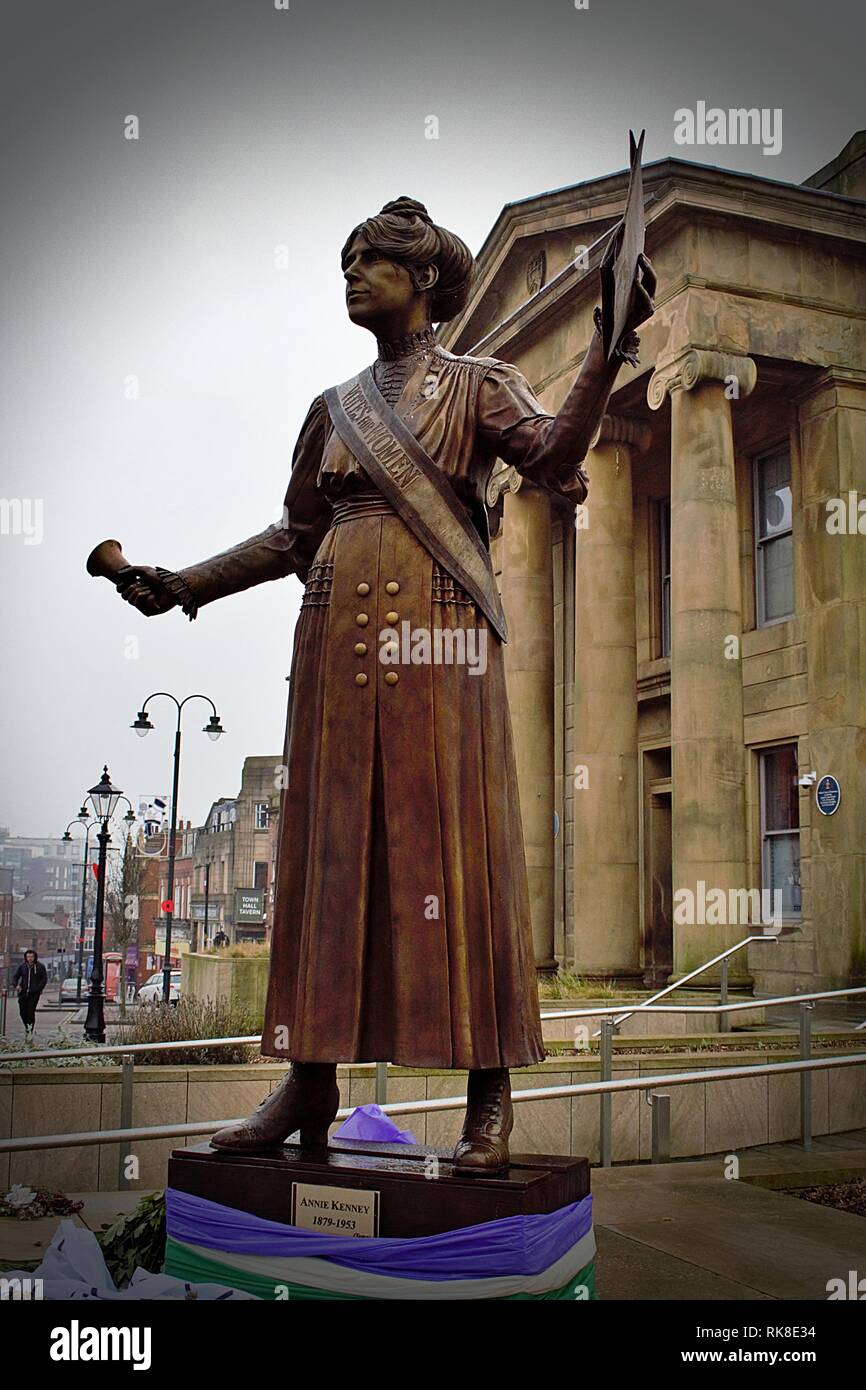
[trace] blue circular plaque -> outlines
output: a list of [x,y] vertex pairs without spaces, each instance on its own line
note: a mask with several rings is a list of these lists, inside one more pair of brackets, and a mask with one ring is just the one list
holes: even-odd
[[838,780],[833,775],[825,775],[816,783],[815,798],[816,805],[821,814],[829,816],[833,814],[838,810],[841,800],[841,789]]

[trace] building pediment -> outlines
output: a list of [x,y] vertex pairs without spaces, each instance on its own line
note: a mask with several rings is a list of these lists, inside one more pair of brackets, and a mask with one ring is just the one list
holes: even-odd
[[[464,313],[440,330],[440,340],[450,351],[494,354],[529,322],[568,293],[597,295],[597,268],[607,244],[607,235],[622,217],[629,173],[621,172],[505,205],[476,259],[476,281]],[[643,166],[648,254],[674,220],[694,220],[704,217],[751,222],[796,236],[832,237],[848,243],[865,242],[863,201],[830,191],[670,158]]]

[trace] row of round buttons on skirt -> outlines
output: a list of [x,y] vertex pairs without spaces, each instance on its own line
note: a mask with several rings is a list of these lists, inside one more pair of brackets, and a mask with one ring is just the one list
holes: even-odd
[[[400,588],[398,581],[392,580],[385,583],[385,592],[390,596],[396,595]],[[361,597],[366,597],[370,592],[370,584],[361,581],[356,588],[357,594]],[[355,621],[358,626],[365,627],[369,624],[369,615],[363,612],[357,614]],[[360,672],[355,675],[355,684],[362,687],[367,685],[369,679],[366,673]],[[385,682],[392,686],[398,683],[399,677],[396,672],[390,671],[385,674]],[[357,642],[354,648],[355,653],[361,657],[367,654],[367,645],[363,642]],[[390,624],[397,623],[400,614],[392,610],[385,615],[386,621]]]

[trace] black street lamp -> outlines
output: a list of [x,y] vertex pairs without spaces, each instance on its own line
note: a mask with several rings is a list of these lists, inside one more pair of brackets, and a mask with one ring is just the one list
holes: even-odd
[[177,719],[174,744],[173,777],[168,857],[167,907],[165,911],[165,944],[163,978],[163,1000],[167,1005],[170,1001],[171,973],[171,944],[174,909],[174,888],[177,811],[181,742],[181,718],[184,705],[190,700],[203,699],[210,705],[213,712],[204,730],[212,741],[216,741],[225,731],[222,727],[213,701],[206,695],[192,694],[179,701],[172,693],[160,691],[153,693],[147,697],[131,726],[141,738],[146,736],[154,727],[147,715],[147,704],[151,699],[163,696],[173,701],[177,710]]
[[88,860],[89,838],[90,830],[97,822],[89,820],[89,812],[83,804],[77,817],[68,823],[62,839],[67,842],[72,842],[70,827],[75,824],[83,824],[86,832],[85,836],[82,872],[82,888],[79,930],[77,948],[77,981],[76,1002],[80,1006],[81,1000],[83,969],[83,954],[85,930],[87,876],[89,865]]
[[[77,973],[76,1004],[81,1005],[83,970],[84,948],[86,929],[86,895],[88,883],[89,857],[89,836],[92,828],[99,824],[99,820],[91,820],[87,805],[82,805],[76,818],[69,822],[61,838],[65,842],[74,842],[70,830],[71,826],[81,824],[85,829],[84,851],[82,869],[82,886],[79,931],[76,952],[76,969]],[[130,828],[135,819],[129,799],[123,796],[129,806],[129,811],[123,819]]]
[[85,1035],[89,1040],[99,1043],[105,1043],[103,963],[103,937],[106,869],[107,865],[107,851],[110,840],[109,823],[122,793],[110,783],[107,766],[104,766],[102,779],[88,793],[96,818],[101,824],[98,836],[99,850],[97,891],[94,938],[94,962],[91,976],[88,1008],[85,1023]]

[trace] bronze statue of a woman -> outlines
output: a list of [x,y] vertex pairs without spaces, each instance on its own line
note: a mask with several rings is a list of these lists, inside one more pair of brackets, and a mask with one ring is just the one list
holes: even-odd
[[[375,335],[379,352],[372,368],[313,401],[295,450],[282,521],[225,552],[178,572],[132,566],[118,579],[122,597],[150,616],[180,606],[191,619],[206,604],[269,580],[296,573],[306,586],[295,634],[284,757],[288,772],[281,800],[272,950],[262,1052],[292,1060],[285,1078],[250,1119],[215,1133],[213,1145],[235,1151],[275,1147],[298,1129],[303,1145],[324,1145],[339,1104],[336,1064],[385,1060],[410,1067],[468,1068],[468,1106],[454,1164],[465,1173],[494,1173],[507,1164],[512,1117],[508,1068],[538,1062],[544,1055],[534,966],[523,840],[502,654],[506,630],[489,558],[484,499],[488,476],[497,457],[539,486],[578,504],[586,495],[586,476],[579,467],[601,418],[626,347],[608,360],[597,332],[559,414],[546,412],[519,371],[496,359],[453,355],[436,344],[432,325],[455,318],[468,300],[474,259],[461,239],[434,224],[422,204],[403,196],[354,229],[341,252],[349,318]],[[395,657],[395,631],[439,630],[484,640],[486,664]],[[653,311],[654,276],[642,257],[627,324],[628,334]]]

